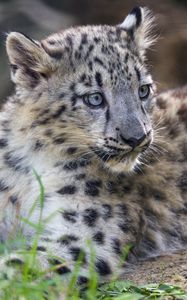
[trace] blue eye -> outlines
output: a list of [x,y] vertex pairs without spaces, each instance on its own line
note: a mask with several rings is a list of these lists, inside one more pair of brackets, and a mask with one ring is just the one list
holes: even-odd
[[150,93],[150,85],[146,84],[148,85],[143,85],[139,87],[139,92],[138,90],[139,94],[140,99],[143,99],[141,100],[148,98],[148,97]]
[[92,108],[99,108],[103,106],[104,106],[104,98],[102,94],[98,92],[95,93],[89,94],[88,94],[84,96],[84,100],[85,104],[91,107]]

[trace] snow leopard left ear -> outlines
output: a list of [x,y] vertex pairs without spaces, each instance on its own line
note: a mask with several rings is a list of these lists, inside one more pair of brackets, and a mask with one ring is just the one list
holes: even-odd
[[45,78],[52,72],[52,68],[53,64],[51,63],[51,59],[44,49],[42,47],[40,43],[31,39],[25,35],[21,33],[17,32],[12,32],[7,35],[6,43],[6,47],[8,56],[10,62],[11,70],[11,77],[14,83],[24,86],[31,87],[31,88],[37,85],[36,83],[40,82],[40,80]]
[[147,48],[148,48],[154,43],[155,39],[155,37],[151,35],[151,32],[154,25],[154,21],[155,19],[151,12],[148,8],[144,7],[135,7],[127,16],[123,22],[119,27],[127,31],[127,32],[132,40],[136,45],[139,51],[143,54]]

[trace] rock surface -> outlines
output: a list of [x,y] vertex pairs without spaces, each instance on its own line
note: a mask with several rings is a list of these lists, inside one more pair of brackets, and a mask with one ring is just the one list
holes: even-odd
[[170,255],[163,256],[154,258],[144,262],[137,263],[134,271],[129,273],[125,274],[123,278],[132,281],[137,284],[141,285],[151,283],[162,283],[160,282],[169,283],[175,285],[180,286],[187,291],[187,250]]

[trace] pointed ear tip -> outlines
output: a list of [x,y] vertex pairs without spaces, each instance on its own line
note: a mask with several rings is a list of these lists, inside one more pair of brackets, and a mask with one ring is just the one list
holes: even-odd
[[140,6],[137,6],[133,7],[133,8],[130,12],[129,14],[135,14],[139,12],[141,12],[142,7]]
[[148,7],[146,6],[136,6],[131,10],[130,14],[142,13],[140,14],[142,14],[146,12],[146,13],[151,12],[153,11]]
[[18,32],[13,32],[15,31],[8,33],[6,33],[6,45],[10,45],[8,44],[12,43],[12,41],[18,40],[22,35]]
[[120,28],[121,27],[128,30],[129,29],[135,27],[139,24],[141,23],[142,17],[142,7],[138,6],[135,6],[129,13],[125,18],[123,22],[120,24]]
[[23,34],[20,33],[15,31],[13,31],[6,33],[7,37],[7,38],[14,37],[18,37]]
[[11,32],[6,34],[6,41],[9,42],[13,40],[17,40],[22,41],[20,40],[31,39],[28,37],[24,34],[20,32],[13,31]]
[[145,6],[138,6],[134,7],[130,13],[130,15],[135,15],[138,21],[139,18],[140,23],[144,17],[152,17],[153,19],[153,14],[151,9],[149,7]]
[[145,6],[146,7],[140,6],[135,6],[131,11],[126,17],[123,22],[119,26],[123,28],[128,30],[129,29],[135,27],[139,27],[139,25],[145,21],[145,22],[149,22],[150,25],[152,23],[154,26],[155,17],[152,12],[152,10]]

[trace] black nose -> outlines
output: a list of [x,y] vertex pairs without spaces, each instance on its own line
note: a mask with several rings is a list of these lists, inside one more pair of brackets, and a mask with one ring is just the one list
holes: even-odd
[[139,139],[135,138],[125,139],[120,133],[120,136],[123,142],[124,142],[130,146],[134,149],[135,148],[143,142],[143,140],[148,136],[145,134],[140,138]]

